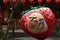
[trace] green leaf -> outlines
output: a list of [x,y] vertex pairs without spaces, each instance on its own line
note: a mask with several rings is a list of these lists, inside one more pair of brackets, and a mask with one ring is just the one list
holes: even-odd
[[24,11],[23,10],[21,14],[24,14],[32,10],[34,10],[45,6],[46,5],[41,6],[41,5],[37,6],[34,6],[36,7],[30,6],[30,8],[28,10]]
[[32,5],[30,8],[30,10],[33,10],[34,9]]
[[22,14],[24,14],[30,11],[31,10],[25,10],[27,11],[22,11],[21,15]]
[[24,12],[23,10],[21,14],[25,14],[25,10]]
[[38,7],[37,6],[35,7],[31,6],[30,9],[31,10],[37,9]]

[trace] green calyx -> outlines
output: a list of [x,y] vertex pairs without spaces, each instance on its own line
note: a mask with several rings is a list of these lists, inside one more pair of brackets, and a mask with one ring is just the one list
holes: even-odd
[[30,9],[31,10],[37,9],[37,7],[35,7],[31,6]]
[[24,14],[32,10],[37,9],[37,7],[30,6],[30,8],[28,10],[24,11],[22,11],[22,14]]
[[35,7],[31,6],[30,7],[28,10],[24,11],[22,11],[22,14],[24,14],[32,10],[38,9],[39,8],[43,8],[45,5],[42,6],[40,5]]

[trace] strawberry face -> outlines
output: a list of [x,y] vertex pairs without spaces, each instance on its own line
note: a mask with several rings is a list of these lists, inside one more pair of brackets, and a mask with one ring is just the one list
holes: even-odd
[[50,35],[54,22],[54,17],[53,13],[50,8],[44,7],[43,8],[39,8],[34,10],[29,11],[29,12],[22,16],[21,21],[20,19],[21,23],[19,24],[21,24],[21,28],[27,33],[36,38],[41,40],[46,38]]
[[[25,23],[27,26],[27,29],[31,32],[35,34],[40,33],[47,31],[47,25],[43,17],[40,13],[37,12],[33,12],[32,14],[27,17],[27,21]],[[28,23],[29,24],[27,24],[27,23]],[[29,26],[29,27],[28,28],[28,26]]]

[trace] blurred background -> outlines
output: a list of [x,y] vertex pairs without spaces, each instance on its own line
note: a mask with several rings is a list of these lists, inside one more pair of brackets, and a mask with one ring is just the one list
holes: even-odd
[[50,40],[48,39],[55,40],[60,40],[60,0],[23,0],[25,1],[21,0],[0,0],[0,39],[3,40],[16,40],[14,39],[18,40],[17,39],[21,40],[19,39],[24,40],[35,40],[35,39],[25,33],[20,27],[20,21],[19,21],[22,15],[23,15],[25,14],[21,12],[24,11],[25,11],[29,9],[31,5],[32,6],[35,6],[33,7],[38,6],[39,6],[39,5],[51,8],[54,13],[55,17],[55,22],[54,27],[50,36],[51,37],[49,37],[45,40]]

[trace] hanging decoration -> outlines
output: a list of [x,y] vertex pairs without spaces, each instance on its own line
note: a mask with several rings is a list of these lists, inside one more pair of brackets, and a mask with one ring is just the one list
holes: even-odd
[[17,1],[18,0],[13,0],[11,1],[15,4]]
[[47,3],[50,3],[52,1],[50,0],[46,0]]
[[3,3],[6,5],[8,2],[8,0],[3,0]]
[[37,1],[40,5],[42,2],[42,0],[37,0]]
[[34,1],[35,0],[30,0],[28,1],[32,4]]
[[20,0],[21,4],[25,5],[23,4],[25,4],[25,0]]
[[58,4],[60,1],[60,0],[56,0],[54,1]]

